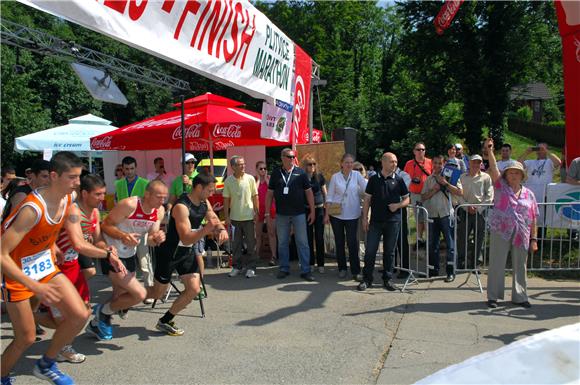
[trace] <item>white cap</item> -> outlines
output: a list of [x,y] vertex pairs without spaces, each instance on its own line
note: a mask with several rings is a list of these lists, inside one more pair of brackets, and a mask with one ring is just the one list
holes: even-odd
[[459,143],[457,143],[454,145],[456,149],[461,149],[464,147]]
[[193,161],[197,161],[197,160],[194,155],[190,153],[186,153],[184,157],[184,162],[187,162],[193,160]]

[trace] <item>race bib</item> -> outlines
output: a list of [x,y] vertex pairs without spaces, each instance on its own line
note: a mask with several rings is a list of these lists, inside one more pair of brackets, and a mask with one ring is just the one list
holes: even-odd
[[28,276],[32,279],[37,280],[37,281],[43,278],[56,271],[55,265],[53,264],[51,252],[50,250],[45,250],[33,255],[24,257],[21,259],[22,267],[22,271]]
[[70,262],[75,260],[78,259],[78,252],[76,252],[72,247],[68,249],[64,255],[65,262]]

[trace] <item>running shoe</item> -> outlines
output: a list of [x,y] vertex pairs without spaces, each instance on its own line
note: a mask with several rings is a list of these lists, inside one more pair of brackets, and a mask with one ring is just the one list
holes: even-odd
[[103,334],[99,329],[97,325],[97,321],[93,319],[88,324],[85,329],[86,332],[92,335],[101,341],[111,340],[113,336],[108,336]]
[[184,330],[176,326],[174,322],[172,321],[165,323],[161,322],[161,320],[159,320],[156,326],[157,329],[171,336],[180,336],[184,334]]
[[41,368],[39,364],[40,360],[38,360],[35,365],[33,371],[34,376],[41,379],[46,380],[50,382],[55,385],[74,385],[73,379],[60,371],[55,362],[50,366],[46,368]]
[[57,362],[61,362],[80,363],[84,362],[86,359],[85,355],[77,352],[71,345],[65,345],[57,356],[56,359]]
[[248,269],[245,275],[247,279],[248,278],[252,278],[256,276],[256,274],[254,270],[252,269]]
[[103,304],[97,304],[93,309],[93,313],[95,316],[94,320],[99,330],[100,334],[104,339],[108,340],[112,339],[113,335],[113,329],[111,323],[111,316],[106,314],[102,313]]
[[242,269],[232,268],[231,272],[227,275],[230,277],[234,277],[240,274],[243,271],[241,270]]
[[13,385],[15,380],[14,377],[10,376],[5,376],[7,377],[0,377],[1,382],[1,385]]

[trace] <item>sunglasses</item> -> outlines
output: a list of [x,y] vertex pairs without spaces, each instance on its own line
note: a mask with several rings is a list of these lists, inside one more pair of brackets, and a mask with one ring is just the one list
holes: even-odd
[[188,164],[193,164],[196,162],[194,161],[188,161],[184,163]]
[[363,170],[362,168],[356,168],[353,170],[360,172],[364,171]]
[[413,149],[416,151],[425,151],[425,148],[419,148],[417,149]]
[[264,171],[268,169],[264,167],[260,167],[259,169],[260,171]]
[[316,163],[308,163],[307,166],[315,166],[318,164]]
[[293,155],[285,155],[286,158],[291,159],[295,159],[295,156]]

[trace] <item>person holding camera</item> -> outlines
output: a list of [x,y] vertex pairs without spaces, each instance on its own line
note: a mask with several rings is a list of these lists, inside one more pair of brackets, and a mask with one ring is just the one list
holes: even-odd
[[[432,160],[426,157],[426,146],[422,141],[415,144],[413,149],[414,159],[408,161],[403,169],[411,178],[411,183],[409,187],[412,206],[418,206],[422,205],[421,193],[426,179],[432,174]],[[424,244],[423,234],[425,229],[425,223],[426,219],[422,213],[422,209],[417,216],[417,240],[419,244]]]
[[454,212],[452,200],[452,196],[462,196],[463,192],[460,179],[454,186],[451,182],[450,176],[446,176],[443,168],[444,158],[441,154],[433,158],[433,173],[426,180],[422,189],[421,196],[424,206],[428,211],[430,220],[429,227],[430,240],[429,245],[429,264],[433,266],[429,273],[429,276],[439,276],[440,255],[439,244],[440,234],[442,233],[445,239],[447,247],[447,265],[446,270],[447,276],[444,282],[451,282],[455,279],[454,264],[454,235],[453,231],[454,217]]
[[531,307],[527,297],[526,264],[528,253],[538,251],[536,222],[539,215],[539,211],[535,196],[532,191],[523,185],[526,178],[526,171],[520,162],[514,161],[503,169],[503,173],[499,171],[493,151],[493,139],[487,139],[486,144],[490,149],[490,166],[489,173],[494,185],[494,206],[490,213],[489,219],[490,229],[490,260],[488,272],[487,293],[487,307],[492,308],[497,308],[499,299],[504,299],[505,277],[505,270],[507,255],[511,254],[513,274],[512,295],[511,299],[514,304],[526,308]]
[[147,178],[149,181],[156,180],[160,180],[164,182],[168,186],[170,186],[173,179],[173,175],[169,174],[166,170],[164,164],[164,159],[161,157],[156,157],[154,160],[154,168],[155,168],[153,172],[147,174]]
[[[547,143],[539,143],[534,147],[528,147],[524,153],[518,158],[518,162],[522,163],[527,173],[527,179],[524,185],[534,193],[537,202],[543,202],[545,197],[545,189],[547,184],[552,183],[554,171],[560,167],[562,162],[557,156],[549,151]],[[537,159],[525,160],[532,152],[536,152]]]

